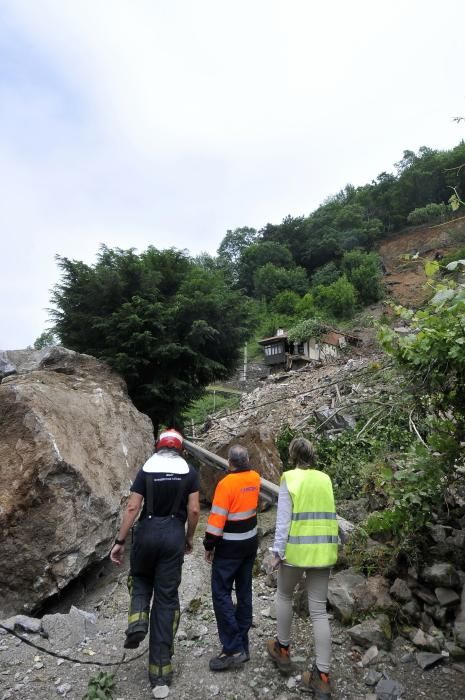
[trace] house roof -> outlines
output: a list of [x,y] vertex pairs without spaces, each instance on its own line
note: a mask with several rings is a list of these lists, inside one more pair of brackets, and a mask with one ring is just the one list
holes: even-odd
[[287,333],[282,333],[284,334],[277,335],[267,338],[266,338],[256,341],[260,344],[265,344],[269,343],[276,342],[287,339]]

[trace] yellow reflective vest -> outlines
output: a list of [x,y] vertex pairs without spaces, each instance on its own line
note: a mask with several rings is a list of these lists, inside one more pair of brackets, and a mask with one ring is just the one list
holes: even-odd
[[314,469],[304,469],[296,468],[284,473],[282,477],[286,484],[292,500],[292,518],[285,550],[285,562],[294,566],[301,567],[325,568],[333,565],[337,562],[338,540],[338,527],[332,485],[330,478],[322,472]]

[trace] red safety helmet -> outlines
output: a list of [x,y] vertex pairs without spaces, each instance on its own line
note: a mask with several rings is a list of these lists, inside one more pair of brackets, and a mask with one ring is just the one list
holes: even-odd
[[179,432],[174,429],[169,429],[160,433],[156,446],[157,450],[164,448],[174,449],[181,450],[183,443],[183,436]]

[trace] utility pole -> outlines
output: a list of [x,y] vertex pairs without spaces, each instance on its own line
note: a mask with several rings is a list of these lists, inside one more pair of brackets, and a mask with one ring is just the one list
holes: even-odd
[[244,345],[244,357],[243,370],[243,374],[242,381],[246,381],[247,379],[247,341]]

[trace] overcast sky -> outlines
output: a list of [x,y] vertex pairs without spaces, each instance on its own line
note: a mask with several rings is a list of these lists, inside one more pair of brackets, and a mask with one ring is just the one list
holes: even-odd
[[148,246],[186,248],[193,253],[215,252],[227,229],[247,225],[260,228],[268,222],[278,223],[287,215],[306,215],[348,182],[358,186],[393,168],[405,149],[454,147],[464,135],[464,126],[453,123],[452,117],[465,114],[465,89],[463,82],[465,7],[463,0],[331,0],[0,0],[0,350],[26,347],[46,328],[50,288],[60,279],[55,254],[93,262],[100,244],[143,250]]

